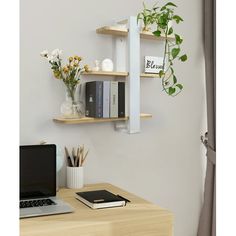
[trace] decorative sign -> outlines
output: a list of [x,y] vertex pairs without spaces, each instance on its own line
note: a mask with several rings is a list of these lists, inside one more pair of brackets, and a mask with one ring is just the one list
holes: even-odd
[[160,70],[163,70],[163,57],[157,57],[149,56],[145,56],[145,73],[152,73],[156,74],[159,73]]

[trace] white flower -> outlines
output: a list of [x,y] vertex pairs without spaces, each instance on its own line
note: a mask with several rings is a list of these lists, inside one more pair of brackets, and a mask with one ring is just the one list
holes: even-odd
[[51,56],[58,57],[62,54],[62,50],[56,49],[54,49],[51,54],[53,55]]
[[48,50],[44,50],[39,54],[43,57],[47,57],[48,55]]
[[47,60],[52,62],[55,61],[56,58],[54,56],[50,55],[48,55]]

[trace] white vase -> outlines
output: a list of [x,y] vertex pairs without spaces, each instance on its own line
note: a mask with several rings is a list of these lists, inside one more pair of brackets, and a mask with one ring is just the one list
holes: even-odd
[[84,180],[83,176],[84,174],[83,167],[71,167],[67,166],[67,187],[72,189],[76,189],[83,188],[84,184]]

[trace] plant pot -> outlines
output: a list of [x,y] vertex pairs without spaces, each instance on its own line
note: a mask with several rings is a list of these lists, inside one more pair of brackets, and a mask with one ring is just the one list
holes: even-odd
[[151,31],[151,27],[147,26],[145,26],[142,28],[142,32],[150,32]]

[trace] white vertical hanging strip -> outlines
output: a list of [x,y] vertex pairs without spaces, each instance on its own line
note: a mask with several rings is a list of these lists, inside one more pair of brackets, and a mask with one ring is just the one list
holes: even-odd
[[140,132],[140,37],[139,28],[137,24],[137,21],[136,16],[130,16],[128,24],[129,28],[128,39],[128,63],[129,75],[127,83],[128,95],[128,113],[129,117],[128,126],[128,132],[131,134]]
[[[115,36],[114,38],[113,36],[113,51],[114,67],[115,71],[120,72],[125,72],[128,70],[127,65],[127,38],[123,36],[119,37]],[[128,122],[124,121],[117,122],[119,121],[113,123],[116,131],[127,132],[127,123]],[[127,99],[125,99],[125,114],[127,117],[128,113],[127,106],[128,106]],[[127,88],[125,88],[125,98],[127,98]],[[115,77],[114,79],[115,81],[118,80],[119,82],[119,78]],[[124,81],[123,78],[121,80],[123,81],[126,82],[126,80]],[[126,85],[124,86],[127,86],[127,83],[125,83]]]

